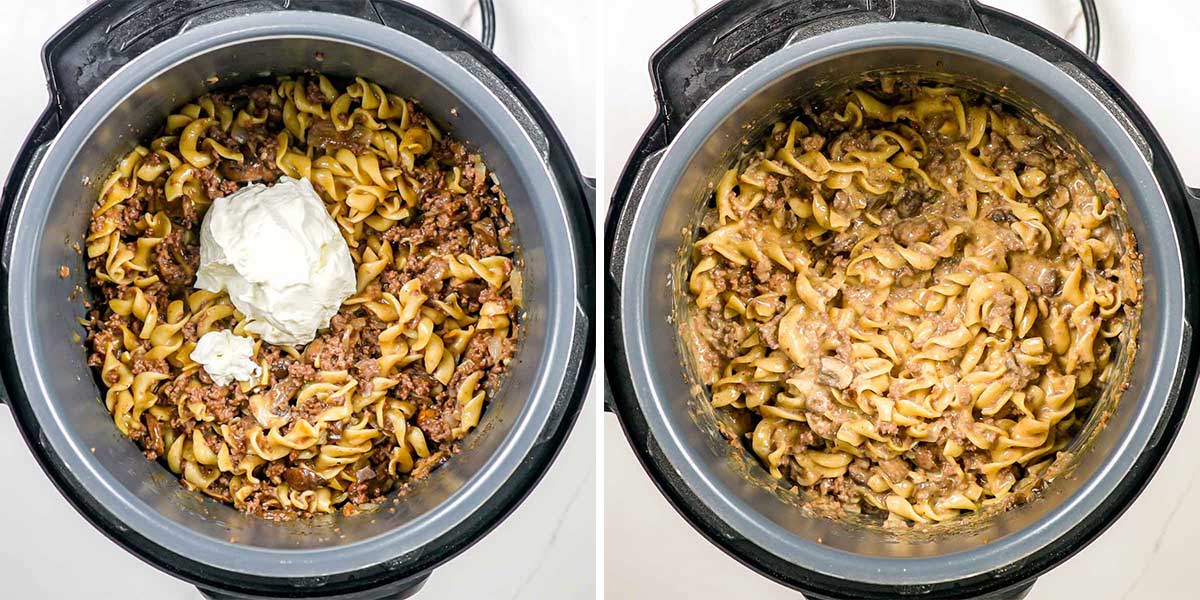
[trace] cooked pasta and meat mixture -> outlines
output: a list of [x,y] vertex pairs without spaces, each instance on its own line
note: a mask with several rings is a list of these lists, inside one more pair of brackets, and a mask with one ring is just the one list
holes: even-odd
[[721,177],[691,252],[688,314],[682,334],[715,407],[731,416],[735,443],[743,439],[772,475],[805,487],[811,503],[898,524],[938,522],[991,507],[1003,509],[1030,498],[1108,386],[1127,386],[1116,367],[1122,353],[1133,354],[1142,297],[1141,258],[1115,189],[1102,173],[1084,168],[1077,156],[1056,143],[1056,132],[987,97],[952,87],[923,86],[913,81],[884,79],[804,110],[804,117],[774,125],[765,142]]
[[[90,362],[98,371],[104,402],[120,432],[140,445],[148,459],[163,461],[185,486],[264,518],[285,519],[342,511],[348,515],[379,502],[388,490],[423,477],[457,451],[457,441],[478,424],[486,398],[496,390],[514,351],[522,288],[511,234],[512,216],[502,190],[479,156],[441,131],[415,104],[361,78],[340,87],[316,73],[204,95],[170,114],[157,138],[127,154],[103,184],[85,242],[94,302],[87,322]],[[314,251],[314,270],[340,267],[343,284],[304,279],[306,272],[271,274],[279,257],[234,256],[234,248],[255,247],[256,236]],[[312,194],[312,202],[277,206],[318,207],[307,214],[295,209],[269,213],[283,194]],[[209,218],[223,203],[239,207],[246,220]],[[334,298],[313,314],[307,296]],[[307,334],[287,332],[310,314]],[[205,277],[229,288],[199,289]],[[252,319],[240,306],[267,307]],[[332,242],[306,246],[326,232]]]

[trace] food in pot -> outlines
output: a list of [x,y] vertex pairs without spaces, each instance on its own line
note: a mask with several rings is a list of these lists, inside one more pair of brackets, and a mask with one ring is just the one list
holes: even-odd
[[688,317],[681,331],[716,408],[726,410],[771,474],[803,486],[815,506],[885,518],[890,525],[936,522],[992,507],[1003,509],[1029,498],[1082,426],[1106,388],[1125,384],[1117,367],[1122,352],[1133,354],[1142,297],[1141,260],[1117,193],[1106,177],[1058,143],[1056,131],[986,97],[963,90],[887,78],[828,100],[824,110],[808,107],[803,118],[775,124],[762,146],[748,153],[719,180],[692,251]]
[[511,237],[512,217],[502,190],[481,159],[435,126],[415,104],[360,78],[341,88],[322,75],[310,74],[204,95],[169,116],[159,136],[125,156],[103,185],[87,236],[87,259],[96,303],[87,322],[91,364],[98,368],[106,405],[121,433],[139,443],[148,458],[162,460],[184,485],[251,513],[281,519],[369,507],[397,485],[423,477],[457,450],[457,443],[478,423],[488,394],[494,392],[513,355],[522,290]]
[[200,233],[200,263],[194,287],[216,293],[226,292],[239,312],[249,318],[246,329],[275,345],[303,345],[313,340],[317,330],[326,328],[345,300],[356,292],[355,266],[347,244],[321,198],[307,179],[295,180],[283,175],[272,185],[251,184],[229,195],[214,199],[205,214]]
[[198,362],[214,383],[221,386],[228,385],[235,380],[243,382],[255,381],[261,374],[262,368],[252,360],[255,352],[255,340],[251,337],[235,335],[229,330],[214,330],[206,333],[197,341],[189,356],[193,361]]

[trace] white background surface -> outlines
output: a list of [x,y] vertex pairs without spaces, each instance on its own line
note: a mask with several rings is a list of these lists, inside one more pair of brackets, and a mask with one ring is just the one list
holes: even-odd
[[[483,540],[435,572],[418,598],[590,598],[594,595],[596,479],[595,458],[596,404],[593,392],[568,443],[538,487],[512,515]],[[97,532],[65,502],[39,468],[16,429],[7,408],[0,408],[0,463],[3,467],[0,501],[0,598],[15,600],[70,599],[200,599],[195,589],[142,563]],[[498,0],[497,53],[520,75],[552,114],[586,174],[595,173],[595,86],[591,73],[595,60],[592,3],[545,3],[534,0]],[[18,148],[47,101],[39,51],[45,40],[87,4],[85,0],[4,0],[0,29],[0,48],[5,58],[0,68],[0,178],[5,177]],[[475,34],[480,28],[474,0],[425,0],[416,2]]]
[[[646,65],[650,53],[712,0],[601,0],[608,8],[597,12],[589,0],[498,0],[498,53],[531,86],[564,132],[580,165],[590,175],[596,157],[595,80],[604,78],[603,177],[612,184],[653,111]],[[420,598],[588,598],[595,583],[595,539],[594,400],[590,400],[568,444],[547,476],[521,507],[487,538],[435,573]],[[4,408],[0,408],[0,462],[5,468],[0,504],[0,580],[4,580],[4,598],[125,598],[198,599],[194,589],[139,562],[95,531],[62,500],[33,460]],[[1200,598],[1192,576],[1200,535],[1199,510],[1200,418],[1192,414],[1159,474],[1127,514],[1095,543],[1038,582],[1030,600],[1178,600]],[[662,498],[636,462],[613,416],[605,416],[605,585],[607,598],[796,598],[795,594],[747,570],[696,534]],[[1189,184],[1200,187],[1200,131],[1198,125],[1200,4],[1182,0],[1099,0],[1103,34],[1101,63],[1126,87],[1160,130]],[[86,0],[5,0],[0,39],[6,60],[0,68],[0,177],[5,175],[24,135],[44,105],[45,93],[38,51],[44,40],[86,4]],[[1057,32],[1083,40],[1074,0],[993,0],[989,3],[1019,13]],[[419,3],[475,32],[479,27],[470,0],[424,0]],[[609,45],[599,49],[590,43],[593,21],[602,15]],[[597,51],[605,63],[601,75],[592,70]]]
[[[1195,484],[1200,470],[1200,411],[1194,409],[1158,475],[1127,513],[1091,546],[1042,578],[1034,587],[1029,600],[1179,600],[1200,598],[1195,557],[1200,550],[1200,486]],[[795,599],[794,593],[750,571],[706,541],[679,517],[648,479],[631,452],[614,416],[604,415],[605,481],[604,519],[605,589],[607,598],[629,600],[656,598],[716,598]],[[1200,186],[1200,109],[1194,99],[1200,96],[1200,40],[1200,3],[1182,0],[1098,0],[1102,29],[1101,64],[1128,90],[1159,129],[1189,185]],[[711,0],[609,0],[604,20],[611,39],[621,40],[602,49],[605,65],[604,178],[611,190],[632,148],[654,113],[646,64],[649,54],[700,11],[716,3]],[[984,0],[988,4],[1016,12],[1060,34],[1075,31],[1069,38],[1081,45],[1083,29],[1076,0]]]

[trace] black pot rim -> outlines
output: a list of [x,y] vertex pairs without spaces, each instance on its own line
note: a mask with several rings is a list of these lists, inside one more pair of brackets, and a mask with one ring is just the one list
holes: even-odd
[[[1086,546],[1128,508],[1160,465],[1184,418],[1196,375],[1197,359],[1191,339],[1186,339],[1178,362],[1184,368],[1179,400],[1163,414],[1161,442],[1144,450],[1130,470],[1128,478],[1107,500],[1101,509],[1091,514],[1070,531],[1028,558],[987,574],[937,585],[906,586],[870,584],[827,575],[782,559],[751,542],[712,510],[683,482],[654,435],[636,397],[624,345],[625,333],[620,308],[622,301],[617,275],[624,256],[622,220],[643,191],[637,178],[647,158],[670,144],[674,136],[665,124],[662,104],[657,117],[645,132],[623,173],[606,222],[606,251],[610,259],[605,281],[607,338],[611,346],[605,358],[606,376],[612,395],[611,402],[626,435],[643,467],[670,503],[694,528],[737,561],[780,583],[820,598],[890,598],[920,594],[929,598],[961,598],[1010,593],[1024,589],[1035,578]],[[1180,239],[1186,274],[1195,276],[1200,268],[1196,261],[1196,229],[1186,203],[1187,193],[1174,164],[1151,124],[1126,93],[1098,67],[1066,42],[1018,18],[998,12],[991,17],[1053,49],[1060,55],[1048,60],[1066,59],[1102,86],[1151,145],[1154,158],[1153,170],[1169,202],[1182,204],[1181,218],[1171,223]],[[1190,322],[1195,322],[1197,307],[1189,305],[1185,309]],[[656,88],[656,99],[671,96]]]
[[[430,570],[466,549],[501,522],[528,495],[560,451],[582,407],[594,359],[594,283],[580,276],[575,289],[577,328],[572,332],[567,374],[537,442],[525,456],[521,466],[475,512],[484,517],[467,519],[445,533],[424,551],[360,569],[320,578],[262,577],[214,567],[168,550],[127,526],[90,494],[52,449],[23,389],[9,336],[5,336],[9,351],[0,355],[0,371],[9,404],[24,439],[44,471],[72,506],[107,537],[156,568],[206,589],[256,596],[324,597],[367,593],[384,588],[407,587],[425,578]],[[438,47],[444,49],[451,45],[468,56],[511,95],[505,98],[510,110],[522,111],[535,123],[550,149],[544,160],[563,198],[568,226],[577,241],[576,272],[585,272],[595,263],[592,221],[587,199],[588,188],[561,133],[526,85],[494,54],[458,28],[422,10],[403,5],[409,16],[436,30]],[[54,138],[65,119],[60,101],[47,108],[25,142],[5,185],[2,212],[6,254],[9,250],[13,208],[36,160],[35,153]],[[64,27],[43,53],[49,73],[59,36],[91,36],[99,20],[119,2],[93,4]],[[8,315],[10,289],[0,288],[0,331],[13,331]],[[8,260],[4,260],[2,276],[8,278]]]

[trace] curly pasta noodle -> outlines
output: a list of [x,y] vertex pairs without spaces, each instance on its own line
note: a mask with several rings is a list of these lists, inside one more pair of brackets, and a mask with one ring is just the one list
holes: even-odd
[[[163,460],[186,486],[250,512],[277,519],[344,511],[375,503],[399,482],[422,477],[457,449],[456,443],[478,424],[488,395],[495,390],[514,350],[522,279],[515,269],[510,212],[503,193],[481,159],[437,128],[414,104],[360,78],[340,88],[324,76],[310,74],[203,96],[169,116],[159,136],[125,156],[102,186],[85,244],[97,305],[89,315],[90,362],[98,367],[106,406],[120,432],[140,444],[149,458]],[[346,301],[327,329],[305,347],[276,347],[253,336],[227,295],[192,289],[199,260],[199,226],[210,201],[252,182],[270,183],[282,176],[311,179],[350,247],[357,270],[357,293]],[[226,329],[254,339],[261,378],[218,387],[189,355],[205,332]]]
[[721,176],[692,250],[688,318],[682,333],[716,407],[728,411],[770,473],[808,488],[813,501],[849,512],[885,516],[890,524],[938,522],[993,506],[1003,509],[1025,499],[1073,437],[1106,387],[1125,385],[1115,367],[1122,348],[1133,354],[1142,293],[1141,260],[1132,234],[1123,225],[1118,194],[1101,172],[1090,178],[1044,128],[981,96],[957,89],[884,79],[873,90],[853,89],[821,113],[809,109],[807,119],[776,123],[765,143]]

